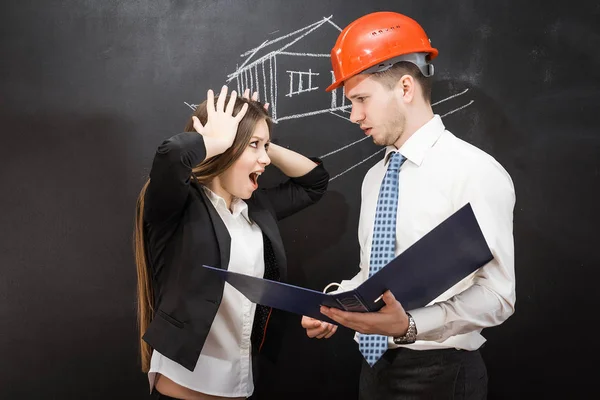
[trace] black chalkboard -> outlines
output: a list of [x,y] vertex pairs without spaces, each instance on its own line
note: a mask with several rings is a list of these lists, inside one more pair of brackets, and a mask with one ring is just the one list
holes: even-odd
[[[138,369],[135,310],[135,272],[131,243],[135,198],[148,173],[155,148],[165,138],[181,131],[194,105],[202,101],[208,88],[218,89],[224,82],[236,89],[249,86],[260,90],[262,99],[271,102],[276,125],[274,141],[307,155],[321,156],[332,176],[329,192],[319,204],[281,223],[292,283],[320,290],[328,283],[353,276],[358,270],[357,226],[362,176],[380,157],[379,149],[348,121],[349,111],[341,89],[331,95],[323,90],[332,81],[328,55],[341,28],[365,13],[383,10],[402,12],[420,22],[439,50],[433,94],[434,109],[452,133],[488,151],[507,168],[516,185],[515,236],[518,311],[504,325],[483,331],[488,341],[482,351],[488,366],[491,399],[581,397],[592,384],[593,363],[584,361],[600,350],[591,326],[597,319],[595,287],[599,276],[600,132],[596,114],[600,85],[600,8],[596,2],[468,1],[360,1],[356,0],[256,1],[56,1],[24,0],[0,5],[0,128],[2,132],[0,183],[0,399],[65,399],[146,398],[147,379]],[[284,347],[255,390],[257,399],[356,399],[360,358],[350,330],[341,329],[330,341],[309,340],[294,315],[276,315]],[[281,175],[274,169],[264,175],[263,185],[278,183]]]

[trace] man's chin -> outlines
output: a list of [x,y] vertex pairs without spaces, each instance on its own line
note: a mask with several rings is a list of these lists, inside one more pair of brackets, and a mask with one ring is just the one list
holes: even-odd
[[373,143],[379,146],[386,146],[387,144],[383,141],[380,139],[378,139],[374,137],[372,137]]
[[386,146],[394,145],[399,138],[385,137],[372,137],[373,143],[379,146],[388,147]]

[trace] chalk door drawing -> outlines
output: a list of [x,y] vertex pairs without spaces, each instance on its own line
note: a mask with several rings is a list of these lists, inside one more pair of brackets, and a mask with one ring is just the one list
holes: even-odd
[[[351,122],[349,118],[351,104],[347,103],[343,86],[328,93],[324,89],[335,80],[331,68],[329,52],[306,52],[306,47],[302,48],[302,41],[311,35],[330,35],[327,44],[333,44],[342,29],[332,21],[333,14],[304,27],[273,39],[266,40],[258,46],[239,55],[245,60],[237,65],[235,71],[227,75],[226,83],[235,85],[238,93],[242,93],[247,87],[252,92],[258,91],[261,102],[269,102],[273,122],[278,123],[291,119],[304,118],[326,113]],[[334,176],[330,180],[336,179],[384,151],[384,147],[370,156],[358,162]],[[320,156],[322,159],[345,150],[369,138],[364,136],[359,139]],[[451,99],[466,95],[468,88],[432,104],[432,108]],[[474,100],[470,101],[440,116],[443,118],[472,105]],[[197,105],[185,103],[188,107],[195,109]],[[310,43],[323,42],[314,40]]]

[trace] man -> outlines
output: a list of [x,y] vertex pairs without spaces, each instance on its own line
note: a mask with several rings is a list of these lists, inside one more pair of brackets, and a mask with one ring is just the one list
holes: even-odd
[[[484,399],[487,393],[487,372],[479,350],[485,341],[481,333],[483,328],[499,325],[514,313],[515,300],[514,252],[512,227],[515,196],[512,180],[503,167],[491,156],[458,138],[445,129],[440,116],[434,115],[431,105],[431,62],[438,54],[420,25],[404,15],[388,12],[377,12],[357,19],[342,31],[331,53],[335,81],[327,90],[344,85],[346,95],[352,102],[351,121],[358,124],[377,145],[386,146],[384,158],[368,171],[362,184],[362,199],[359,224],[360,271],[351,281],[342,281],[340,290],[351,290],[467,203],[471,205],[493,255],[493,260],[445,292],[426,307],[405,311],[389,290],[382,296],[386,306],[376,313],[354,313],[323,307],[320,311],[340,324],[356,331],[359,348],[365,355],[359,385],[360,399]],[[309,337],[328,338],[335,333],[337,326],[303,316],[302,323]],[[387,253],[380,236],[381,224],[395,224],[395,240]],[[380,207],[380,190],[390,190],[389,202],[396,214],[386,221]],[[379,347],[383,355],[365,349]]]

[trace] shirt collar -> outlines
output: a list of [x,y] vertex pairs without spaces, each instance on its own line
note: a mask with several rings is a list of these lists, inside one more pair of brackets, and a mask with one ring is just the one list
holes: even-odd
[[421,165],[426,153],[436,142],[445,130],[445,127],[440,116],[436,114],[433,118],[416,131],[413,134],[399,149],[392,145],[386,147],[386,151],[384,165],[388,162],[390,154],[395,151],[400,152],[408,160],[419,166]]
[[248,214],[248,206],[242,199],[234,197],[232,202],[231,212],[227,207],[225,200],[220,196],[215,193],[206,186],[202,186],[207,196],[215,208],[216,209],[220,208],[225,211],[230,212],[233,217],[237,217],[241,214],[249,223],[250,221]]

